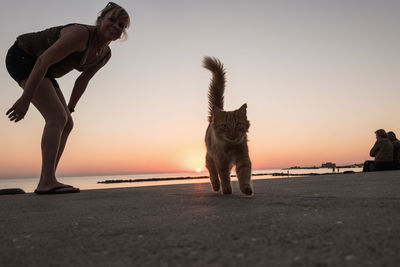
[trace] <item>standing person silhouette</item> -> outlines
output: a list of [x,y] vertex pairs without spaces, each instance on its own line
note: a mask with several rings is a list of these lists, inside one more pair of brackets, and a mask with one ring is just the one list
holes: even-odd
[[[6,66],[9,73],[23,89],[23,94],[7,112],[6,114],[11,121],[17,122],[23,119],[31,103],[38,109],[45,121],[45,125],[41,141],[42,159],[42,165],[40,179],[35,193],[42,194],[75,193],[81,191],[77,188],[60,183],[56,177],[56,169],[73,126],[71,115],[91,79],[109,60],[111,56],[110,43],[126,35],[126,30],[130,24],[130,18],[125,9],[110,1],[99,14],[95,25],[87,25],[74,23],[66,25],[53,27],[37,32],[20,35],[8,52],[6,58]],[[82,72],[76,80],[72,92],[68,105],[55,78],[61,77],[75,69]]]

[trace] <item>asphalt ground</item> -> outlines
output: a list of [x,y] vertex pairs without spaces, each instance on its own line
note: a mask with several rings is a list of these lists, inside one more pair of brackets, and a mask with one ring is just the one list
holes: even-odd
[[231,196],[213,193],[208,183],[96,190],[86,190],[76,194],[50,195],[20,194],[0,196],[0,266],[248,266],[400,266],[400,171],[323,175],[306,177],[254,180],[255,195],[251,198],[244,197],[238,189],[237,182],[233,183],[234,192]]

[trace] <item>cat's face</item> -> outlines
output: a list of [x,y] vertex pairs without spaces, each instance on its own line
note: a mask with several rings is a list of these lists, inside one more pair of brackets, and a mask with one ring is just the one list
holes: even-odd
[[250,124],[247,118],[247,106],[245,103],[240,109],[233,111],[224,111],[216,109],[212,117],[212,126],[218,138],[227,141],[231,143],[239,143],[243,141],[248,131]]

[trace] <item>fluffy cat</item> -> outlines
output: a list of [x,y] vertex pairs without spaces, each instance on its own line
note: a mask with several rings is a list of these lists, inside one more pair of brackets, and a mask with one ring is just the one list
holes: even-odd
[[212,75],[208,96],[209,98],[209,125],[206,132],[205,141],[207,150],[206,159],[206,166],[209,171],[212,188],[214,192],[219,192],[222,187],[222,194],[232,194],[232,189],[230,175],[232,167],[236,164],[236,171],[240,189],[242,193],[249,196],[253,195],[253,189],[251,179],[251,162],[249,156],[247,141],[247,134],[250,124],[247,118],[247,105],[245,104],[238,109],[233,111],[224,111],[223,108],[225,84],[225,70],[223,65],[217,58],[205,57],[203,61],[203,67],[211,71]]

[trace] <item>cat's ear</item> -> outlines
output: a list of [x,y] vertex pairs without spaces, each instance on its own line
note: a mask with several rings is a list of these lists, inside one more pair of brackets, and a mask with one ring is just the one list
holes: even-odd
[[240,107],[238,111],[240,115],[246,116],[247,114],[247,105],[246,103],[244,104]]

